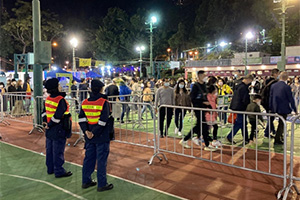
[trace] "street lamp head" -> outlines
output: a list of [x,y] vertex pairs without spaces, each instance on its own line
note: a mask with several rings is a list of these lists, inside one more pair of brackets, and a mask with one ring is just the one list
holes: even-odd
[[171,48],[169,48],[168,47],[167,52],[171,52]]
[[141,46],[140,48],[143,52],[145,50],[145,46]]
[[207,44],[207,47],[211,47],[211,44]]
[[58,46],[57,42],[53,42],[52,44],[55,48],[56,47]]
[[136,47],[136,51],[140,52],[141,50],[141,48],[140,47]]
[[227,43],[223,41],[220,43],[221,48],[222,47],[223,47],[227,45],[229,43]]
[[73,48],[76,48],[78,45],[78,40],[76,38],[72,38],[70,41],[71,44]]
[[252,39],[254,36],[252,32],[248,32],[246,35],[246,39]]
[[153,16],[151,18],[151,22],[154,23],[158,22],[157,21],[157,17]]

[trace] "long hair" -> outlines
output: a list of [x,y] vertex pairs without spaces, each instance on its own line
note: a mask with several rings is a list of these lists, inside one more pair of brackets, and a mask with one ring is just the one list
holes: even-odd
[[185,94],[186,93],[187,93],[186,85],[184,80],[182,79],[183,80],[179,80],[176,87],[175,94],[179,94],[181,88],[179,88],[179,84],[182,83],[184,83],[184,88],[182,88]]

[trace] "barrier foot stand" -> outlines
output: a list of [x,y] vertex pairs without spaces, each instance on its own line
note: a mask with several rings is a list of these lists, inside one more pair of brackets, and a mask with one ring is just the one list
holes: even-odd
[[288,187],[286,188],[283,198],[283,200],[286,200],[288,196],[288,195],[290,191],[293,195],[294,191],[291,189],[294,188],[298,196],[299,194],[300,196],[300,193],[297,187],[294,183],[290,183]]
[[32,134],[34,130],[36,130],[41,133],[45,133],[43,127],[39,125],[35,125],[37,126],[34,126],[30,132],[27,134],[31,135]]
[[285,190],[285,188],[282,189],[278,192],[277,197],[278,200],[281,199],[282,194]]
[[159,156],[160,153],[168,164],[168,160],[165,154],[160,152],[158,152],[154,154],[148,162],[149,165],[152,165],[154,158],[157,157],[160,161],[160,163],[163,159]]
[[74,148],[80,141],[84,142],[84,140],[83,133],[82,135],[80,132],[79,137],[76,141],[73,146]]
[[[142,127],[140,128],[145,129],[144,125],[142,124],[141,120],[137,120],[139,121],[133,125],[133,128],[136,128],[134,127],[139,128]],[[137,126],[138,127],[136,127],[136,126]]]
[[4,123],[3,124],[8,126],[9,125],[11,124],[7,121],[5,120],[0,120],[0,123]]

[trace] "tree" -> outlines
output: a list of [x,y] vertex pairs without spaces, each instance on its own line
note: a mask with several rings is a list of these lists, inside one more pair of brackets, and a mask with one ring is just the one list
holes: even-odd
[[187,31],[185,29],[185,25],[183,23],[179,23],[178,26],[178,31],[174,34],[173,35],[168,41],[169,44],[172,49],[176,51],[175,52],[176,60],[178,60],[178,55],[179,51],[185,50],[184,49],[186,45]]
[[[27,50],[32,50],[33,44],[32,40],[33,36],[32,17],[32,10],[31,3],[20,0],[17,0],[16,7],[12,9],[14,15],[9,16],[9,20],[1,27],[11,36],[13,40],[17,45],[14,50],[17,52],[22,52],[23,54],[27,52]],[[42,40],[51,40],[59,35],[63,33],[62,30],[63,26],[59,23],[55,14],[50,12],[42,11],[41,14],[42,36]]]
[[96,58],[109,61],[115,61],[130,60],[137,57],[137,52],[135,52],[135,46],[140,43],[145,42],[147,36],[145,26],[145,19],[137,14],[136,14],[131,17],[128,16],[126,12],[121,9],[117,8],[109,8],[107,15],[103,19],[101,24],[95,35],[94,46],[96,53]]

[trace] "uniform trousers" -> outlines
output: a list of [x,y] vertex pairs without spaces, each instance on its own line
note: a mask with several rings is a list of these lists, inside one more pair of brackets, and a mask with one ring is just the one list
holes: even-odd
[[92,180],[91,176],[94,171],[97,160],[97,176],[98,188],[103,187],[107,185],[106,169],[107,165],[107,161],[109,153],[109,149],[110,143],[108,142],[106,143],[86,143],[85,148],[86,149],[82,172],[82,182],[83,184],[87,184],[91,182]]

